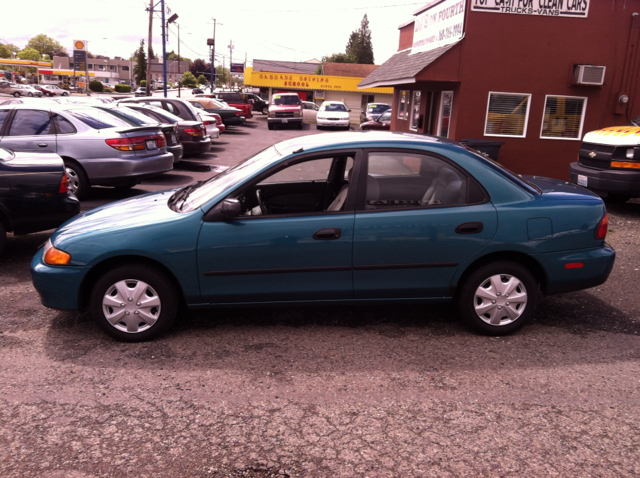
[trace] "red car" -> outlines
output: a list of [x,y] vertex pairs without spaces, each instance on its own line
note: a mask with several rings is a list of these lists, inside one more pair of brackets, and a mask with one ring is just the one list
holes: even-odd
[[392,111],[389,109],[383,113],[375,120],[365,122],[360,125],[360,129],[364,131],[371,130],[390,130],[391,117]]

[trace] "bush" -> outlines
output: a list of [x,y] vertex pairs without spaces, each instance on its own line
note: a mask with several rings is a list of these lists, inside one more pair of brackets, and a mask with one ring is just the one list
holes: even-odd
[[115,91],[119,93],[127,93],[131,92],[131,86],[126,84],[116,84],[115,87]]
[[89,84],[89,89],[94,92],[103,92],[104,88],[103,84],[100,82],[96,80],[92,80]]
[[146,80],[141,80],[139,84],[139,86],[144,88],[148,85],[147,84]]

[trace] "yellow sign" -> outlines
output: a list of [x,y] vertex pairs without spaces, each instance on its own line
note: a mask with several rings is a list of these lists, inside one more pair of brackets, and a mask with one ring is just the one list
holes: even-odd
[[361,82],[363,78],[319,75],[286,73],[270,72],[255,72],[252,67],[247,67],[245,71],[245,84],[257,87],[267,87],[288,89],[313,90],[323,90],[380,93],[393,94],[393,87],[381,87],[375,88],[359,89],[357,85]]
[[37,61],[28,60],[12,59],[0,59],[0,65],[31,67],[51,67],[51,62]]
[[86,50],[86,41],[78,40],[74,40],[74,50]]

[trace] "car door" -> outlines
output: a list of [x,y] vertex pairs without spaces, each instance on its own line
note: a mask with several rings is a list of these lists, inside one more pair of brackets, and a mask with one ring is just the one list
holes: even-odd
[[0,139],[0,146],[15,151],[24,151],[57,152],[57,147],[55,131],[53,124],[51,111],[44,109],[26,109],[16,108],[6,121],[3,130],[3,135]]
[[461,264],[491,241],[497,229],[497,214],[484,189],[471,177],[444,158],[418,151],[368,151],[360,183],[354,235],[354,298],[408,298],[449,297],[452,278]]
[[[353,289],[352,274],[352,248],[354,217],[353,206],[330,212],[326,208],[345,183],[346,170],[353,164],[353,155],[342,154],[315,158],[294,163],[258,179],[231,195],[244,203],[244,214],[231,220],[204,222],[198,244],[198,264],[202,298],[209,303],[337,300],[351,298]],[[279,203],[298,204],[298,208],[270,210],[275,196]],[[261,211],[258,195],[267,192],[267,211]],[[306,211],[301,208],[300,203],[308,204]]]

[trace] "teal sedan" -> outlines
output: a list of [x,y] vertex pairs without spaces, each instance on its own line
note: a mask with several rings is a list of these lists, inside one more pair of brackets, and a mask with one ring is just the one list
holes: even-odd
[[456,142],[437,137],[391,132],[354,132],[306,136],[278,143],[208,180],[177,189],[151,193],[93,209],[63,224],[32,259],[32,280],[46,308],[88,310],[105,332],[122,341],[148,340],[170,329],[181,304],[191,308],[248,305],[366,304],[420,302],[424,304],[453,301],[464,323],[479,333],[498,335],[512,333],[531,320],[541,296],[584,289],[605,283],[614,265],[615,252],[605,241],[608,217],[602,200],[588,190],[560,180],[515,175],[497,163]]

